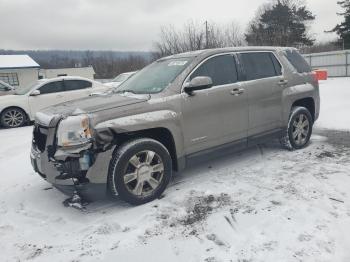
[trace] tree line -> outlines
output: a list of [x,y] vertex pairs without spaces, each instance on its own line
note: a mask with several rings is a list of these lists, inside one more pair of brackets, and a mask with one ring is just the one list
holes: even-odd
[[39,64],[41,68],[48,69],[84,67],[92,66],[95,71],[95,78],[100,79],[109,79],[113,78],[119,74],[124,72],[135,71],[141,69],[152,61],[154,56],[151,52],[132,52],[110,51],[97,51],[59,50],[0,50],[0,55],[25,54],[29,55],[32,58]]
[[113,78],[121,73],[127,72],[136,71],[141,69],[151,62],[154,58],[137,55],[129,55],[125,57],[114,57],[111,55],[106,54],[102,56],[98,56],[94,55],[94,51],[85,51],[82,61],[82,66],[93,66],[96,73],[96,78],[103,79],[109,79]]

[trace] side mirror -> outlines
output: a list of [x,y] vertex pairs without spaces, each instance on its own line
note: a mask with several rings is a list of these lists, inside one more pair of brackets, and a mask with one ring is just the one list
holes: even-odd
[[40,91],[39,90],[35,90],[31,92],[30,96],[36,96],[40,95]]
[[212,79],[210,77],[204,76],[200,76],[193,78],[190,82],[185,84],[184,90],[187,94],[192,95],[194,91],[202,90],[211,88],[213,85]]

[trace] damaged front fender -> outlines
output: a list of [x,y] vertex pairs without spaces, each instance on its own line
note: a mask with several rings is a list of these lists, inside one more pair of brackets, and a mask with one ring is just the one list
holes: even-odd
[[141,132],[158,128],[165,128],[172,134],[174,141],[175,146],[178,153],[183,152],[183,136],[181,130],[181,114],[171,110],[160,110],[158,111],[154,111],[127,116],[115,118],[98,124],[94,127],[94,131],[95,141],[97,145],[103,145],[105,146],[110,145],[116,142],[116,137],[121,134],[127,134],[135,132]]

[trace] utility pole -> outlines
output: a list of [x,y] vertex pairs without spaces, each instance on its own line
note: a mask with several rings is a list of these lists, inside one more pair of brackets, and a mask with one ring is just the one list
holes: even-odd
[[206,45],[205,46],[207,50],[208,47],[208,39],[209,33],[208,26],[208,22],[206,19],[205,24],[205,31],[206,41]]

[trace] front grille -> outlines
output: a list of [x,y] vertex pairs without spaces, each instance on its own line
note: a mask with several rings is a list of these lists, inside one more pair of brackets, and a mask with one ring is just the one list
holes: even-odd
[[47,138],[48,130],[46,127],[38,126],[40,125],[36,125],[34,126],[33,137],[33,142],[41,152],[44,152],[45,150]]

